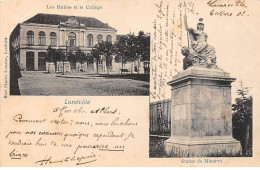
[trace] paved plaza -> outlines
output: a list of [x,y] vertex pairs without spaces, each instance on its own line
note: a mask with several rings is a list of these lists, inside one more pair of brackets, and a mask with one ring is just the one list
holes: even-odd
[[[77,73],[68,75],[54,74],[47,74],[46,72],[28,71],[22,71],[22,78],[19,79],[19,84],[21,95],[40,96],[38,95],[55,96],[122,96],[145,95],[149,95],[149,75],[86,75],[86,73]],[[140,78],[140,76],[144,76],[144,78]]]

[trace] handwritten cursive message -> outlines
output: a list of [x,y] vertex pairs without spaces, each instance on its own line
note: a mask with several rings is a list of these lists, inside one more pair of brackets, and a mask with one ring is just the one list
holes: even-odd
[[140,124],[133,116],[124,114],[119,108],[108,106],[94,107],[83,105],[61,105],[53,107],[44,114],[39,115],[36,117],[31,114],[21,113],[13,114],[12,119],[8,121],[12,124],[12,127],[5,133],[4,142],[8,147],[8,155],[5,155],[8,159],[16,161],[31,161],[36,166],[59,166],[68,164],[78,166],[93,163],[100,160],[104,160],[109,154],[107,153],[124,153],[132,142],[136,140],[136,132]]
[[[185,10],[183,1],[157,1],[155,4],[156,12],[154,16],[153,25],[153,31],[151,35],[152,50],[151,55],[151,84],[150,93],[151,101],[161,100],[165,99],[170,98],[170,88],[167,84],[172,78],[175,75],[182,70],[182,63],[183,57],[181,53],[181,49],[184,44],[183,40],[186,33],[184,30],[183,17]],[[186,12],[194,14],[194,3],[191,1],[186,1]]]
[[232,0],[228,1],[218,0],[210,0],[207,2],[208,8],[209,6],[211,8],[210,12],[210,16],[249,16],[249,14],[247,12],[247,4],[246,0]]

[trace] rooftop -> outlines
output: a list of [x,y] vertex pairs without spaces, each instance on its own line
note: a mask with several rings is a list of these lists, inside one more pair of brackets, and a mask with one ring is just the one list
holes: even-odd
[[68,21],[69,18],[74,18],[81,24],[85,24],[86,27],[100,28],[113,29],[115,29],[109,26],[109,25],[104,23],[100,21],[95,18],[91,17],[71,16],[64,15],[50,14],[44,14],[40,13],[23,22],[24,23],[30,23],[45,24],[54,25],[58,25],[61,23],[59,22],[64,22]]

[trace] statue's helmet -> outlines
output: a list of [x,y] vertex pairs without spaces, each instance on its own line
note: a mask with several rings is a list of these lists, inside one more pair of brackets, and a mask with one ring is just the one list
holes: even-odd
[[199,18],[199,22],[197,24],[197,29],[202,28],[203,31],[204,27],[203,18]]

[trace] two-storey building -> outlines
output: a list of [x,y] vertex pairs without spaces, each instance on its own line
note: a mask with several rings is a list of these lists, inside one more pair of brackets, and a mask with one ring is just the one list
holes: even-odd
[[18,24],[12,32],[10,36],[10,55],[14,56],[17,60],[19,66],[21,70],[33,71],[34,70],[46,70],[46,53],[49,46],[55,49],[61,49],[65,50],[68,48],[74,50],[79,49],[89,54],[94,45],[101,41],[111,41],[113,44],[116,40],[116,30],[107,24],[100,21],[94,18],[89,17],[67,16],[63,15],[43,14],[38,14],[23,22]]

